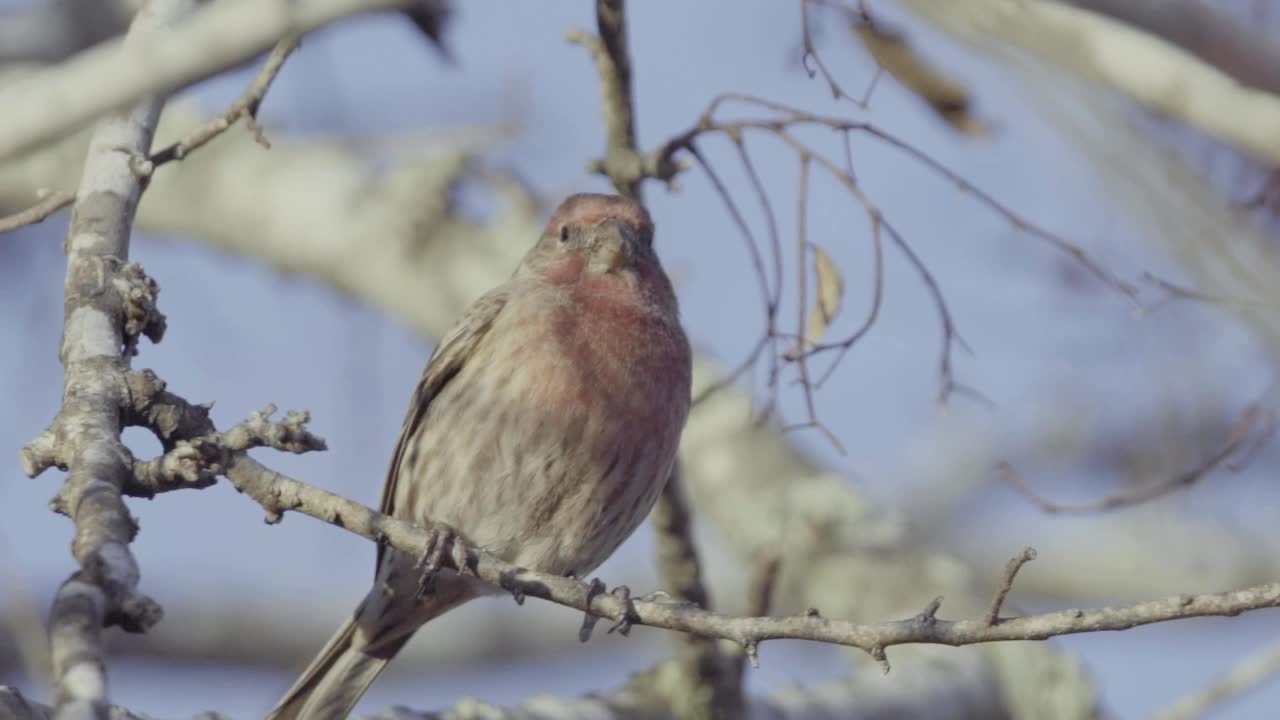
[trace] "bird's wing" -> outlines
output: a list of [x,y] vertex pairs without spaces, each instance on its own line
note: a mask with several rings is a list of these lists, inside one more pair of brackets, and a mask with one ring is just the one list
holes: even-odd
[[[401,462],[408,443],[415,434],[425,418],[430,404],[452,378],[462,369],[507,303],[510,291],[503,285],[489,292],[474,302],[436,348],[413,395],[408,413],[392,456],[379,510],[386,515],[394,515],[394,502]],[[377,566],[381,565],[384,548],[379,544]]]

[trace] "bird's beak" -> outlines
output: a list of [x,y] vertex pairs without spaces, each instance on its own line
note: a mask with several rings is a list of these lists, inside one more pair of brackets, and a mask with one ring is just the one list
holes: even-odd
[[611,221],[603,224],[597,228],[590,247],[590,265],[595,272],[606,273],[614,272],[626,265],[633,251],[632,246],[631,229],[625,224]]

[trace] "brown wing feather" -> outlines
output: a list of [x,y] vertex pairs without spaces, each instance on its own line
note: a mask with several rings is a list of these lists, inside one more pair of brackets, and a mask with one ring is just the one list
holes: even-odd
[[[461,370],[479,342],[483,339],[506,304],[509,294],[507,287],[498,287],[476,300],[439,344],[428,363],[412,397],[408,413],[391,459],[380,505],[380,513],[395,515],[394,499],[402,457],[409,441],[416,433],[426,415],[431,402],[454,376]],[[385,547],[378,545],[376,568],[381,565]]]

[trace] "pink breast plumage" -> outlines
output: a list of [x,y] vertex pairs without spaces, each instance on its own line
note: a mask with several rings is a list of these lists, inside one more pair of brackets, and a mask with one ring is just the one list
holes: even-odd
[[[493,331],[530,339],[506,346],[519,348],[513,356],[499,358],[484,344],[435,401],[427,416],[426,443],[466,427],[473,429],[468,439],[450,438],[449,446],[467,446],[446,456],[434,452],[423,483],[400,483],[400,488],[421,486],[420,506],[429,518],[437,511],[472,542],[514,563],[549,572],[587,573],[609,556],[647,515],[671,466],[688,406],[688,347],[680,330],[654,333],[659,316],[631,303],[599,302],[586,309],[575,298],[562,296],[540,307],[530,303],[503,313]],[[504,376],[479,371],[482,365],[499,362],[514,369]]]

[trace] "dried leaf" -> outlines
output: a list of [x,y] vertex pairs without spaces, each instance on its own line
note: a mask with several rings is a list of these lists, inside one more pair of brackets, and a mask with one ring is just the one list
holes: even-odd
[[810,314],[808,328],[806,332],[806,344],[813,345],[819,343],[838,314],[840,309],[844,290],[843,278],[839,270],[826,251],[819,246],[814,245],[815,270],[817,279],[817,296],[814,309]]
[[815,273],[817,278],[817,290],[814,308],[808,313],[808,326],[803,340],[784,354],[783,359],[789,362],[796,362],[805,350],[816,346],[822,339],[840,311],[844,287],[841,273],[826,251],[818,245],[811,245],[814,252]]
[[922,99],[948,124],[966,134],[980,136],[989,133],[989,126],[971,113],[971,101],[967,89],[932,66],[913,49],[903,34],[869,21],[854,22],[854,30],[875,61],[908,90]]

